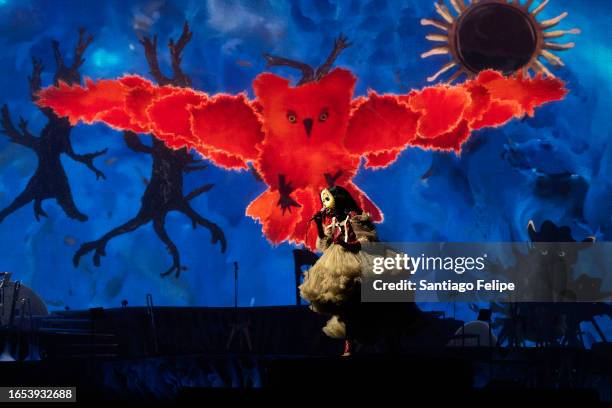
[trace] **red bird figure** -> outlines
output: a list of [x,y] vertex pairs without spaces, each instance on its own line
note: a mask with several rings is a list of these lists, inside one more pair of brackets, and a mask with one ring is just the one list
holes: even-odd
[[311,75],[310,81],[292,87],[286,78],[267,72],[257,76],[253,83],[256,100],[249,100],[246,95],[208,94],[191,89],[156,85],[138,76],[127,76],[114,80],[86,81],[85,87],[62,84],[42,90],[36,103],[70,119],[70,124],[102,122],[116,129],[151,134],[173,148],[193,148],[217,165],[229,169],[247,169],[251,163],[269,188],[249,204],[246,214],[262,223],[264,236],[275,245],[287,241],[315,248],[316,230],[308,227],[311,216],[320,209],[319,191],[333,183],[344,186],[377,223],[383,220],[383,212],[352,182],[363,157],[365,167],[382,168],[389,166],[406,147],[459,152],[472,131],[487,127],[501,126],[512,119],[534,114],[534,109],[547,102],[561,100],[566,93],[563,82],[553,78],[516,76],[508,77],[493,71],[483,71],[475,78],[454,86],[441,84],[403,94],[378,94],[372,90],[367,96],[354,97],[355,76],[349,70],[337,68],[323,75]]

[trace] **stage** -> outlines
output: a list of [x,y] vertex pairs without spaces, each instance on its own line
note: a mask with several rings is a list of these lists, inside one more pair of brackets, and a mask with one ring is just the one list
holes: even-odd
[[[293,389],[296,397],[305,390],[326,390],[351,389],[357,394],[381,389],[409,400],[418,396],[438,400],[461,395],[472,400],[492,400],[524,397],[548,400],[612,401],[612,350],[607,343],[598,344],[590,350],[561,348],[446,347],[455,332],[463,323],[436,313],[425,314],[426,323],[401,339],[401,349],[387,350],[383,344],[360,348],[353,357],[340,357],[343,342],[327,338],[320,331],[326,319],[302,307],[233,308],[139,308],[95,309],[56,313],[37,319],[33,334],[27,329],[9,333],[22,361],[1,362],[0,375],[5,386],[77,386],[77,400],[164,400],[198,399],[210,396],[231,398],[245,395],[270,397]],[[41,361],[23,361],[32,356],[28,348],[38,345]]]

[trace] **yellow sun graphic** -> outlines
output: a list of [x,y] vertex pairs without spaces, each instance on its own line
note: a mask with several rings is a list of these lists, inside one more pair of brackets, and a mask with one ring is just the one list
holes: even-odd
[[424,58],[437,55],[450,55],[450,60],[440,70],[426,80],[430,82],[436,81],[442,74],[455,70],[447,81],[451,82],[463,75],[470,77],[485,69],[495,69],[509,75],[521,69],[525,74],[542,73],[548,76],[554,76],[543,62],[545,61],[556,67],[563,66],[563,61],[550,51],[563,51],[575,47],[573,42],[563,43],[549,42],[553,39],[558,39],[568,34],[579,34],[580,30],[576,29],[548,31],[560,23],[569,14],[565,12],[554,18],[539,22],[537,16],[550,1],[544,0],[531,10],[534,0],[526,0],[522,5],[520,0],[450,0],[450,4],[455,11],[456,15],[444,4],[443,0],[434,3],[436,11],[442,19],[421,19],[421,25],[432,26],[444,32],[426,35],[426,39],[440,44],[420,56]]

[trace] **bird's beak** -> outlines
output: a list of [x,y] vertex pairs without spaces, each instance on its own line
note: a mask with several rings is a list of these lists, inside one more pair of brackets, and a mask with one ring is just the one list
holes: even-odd
[[311,118],[307,118],[303,120],[303,123],[308,137],[310,137],[311,132],[313,124],[313,120]]

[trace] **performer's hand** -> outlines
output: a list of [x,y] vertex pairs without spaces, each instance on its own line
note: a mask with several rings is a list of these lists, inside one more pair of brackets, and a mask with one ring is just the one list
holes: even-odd
[[312,218],[312,219],[315,223],[319,225],[319,224],[322,225],[323,221],[323,213],[320,211],[319,210]]
[[323,225],[323,216],[322,212],[317,212],[311,219],[315,222],[317,229],[317,233],[319,238],[322,239],[326,236],[325,231]]

